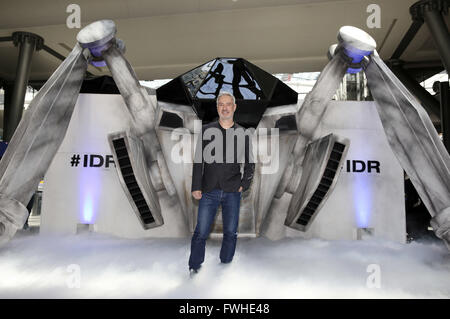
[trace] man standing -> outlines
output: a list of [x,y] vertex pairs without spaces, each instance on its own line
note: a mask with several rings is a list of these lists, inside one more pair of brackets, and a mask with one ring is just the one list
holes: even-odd
[[[196,154],[193,166],[192,183],[192,196],[199,201],[197,224],[191,242],[191,252],[189,260],[189,270],[196,274],[204,261],[206,241],[208,237],[219,206],[222,206],[223,238],[220,253],[220,259],[222,263],[230,263],[233,258],[236,246],[240,204],[242,192],[248,189],[252,180],[255,166],[251,152],[251,134],[232,120],[237,106],[234,97],[230,92],[220,92],[217,98],[217,109],[219,116],[219,120],[203,126],[197,145]],[[244,161],[244,171],[242,177],[240,167]]]

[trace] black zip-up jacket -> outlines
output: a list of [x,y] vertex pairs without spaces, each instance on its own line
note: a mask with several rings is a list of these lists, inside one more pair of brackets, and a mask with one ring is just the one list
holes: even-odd
[[[255,165],[251,151],[251,135],[247,135],[239,141],[237,137],[234,137],[234,153],[230,154],[227,162],[227,152],[226,147],[227,143],[226,136],[228,130],[233,129],[229,133],[231,137],[231,132],[244,132],[244,128],[236,123],[229,129],[225,129],[216,121],[202,126],[202,132],[199,136],[197,141],[194,160],[192,178],[192,191],[200,190],[204,193],[216,189],[220,189],[226,192],[237,192],[241,185],[243,188],[242,192],[246,191],[250,186],[253,177]],[[220,141],[213,143],[219,131],[216,129],[219,129],[223,138],[221,144],[223,152],[223,161],[214,157],[214,162],[208,154],[217,155],[220,159]],[[241,173],[241,165],[244,165],[243,176]],[[201,152],[199,146],[202,145]],[[213,129],[207,131],[210,127]],[[229,146],[230,151],[232,146]],[[207,150],[205,153],[205,146]]]

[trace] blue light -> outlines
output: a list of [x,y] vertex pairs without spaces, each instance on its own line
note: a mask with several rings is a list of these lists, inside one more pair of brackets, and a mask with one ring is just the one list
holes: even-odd
[[346,73],[353,74],[358,73],[363,69],[361,68],[357,68],[359,69],[353,68],[348,68],[346,72]]
[[101,189],[100,184],[101,182],[98,169],[96,168],[85,167],[81,168],[80,166],[79,185],[79,209],[80,207],[79,218],[80,222],[86,224],[91,224],[95,223],[99,202],[99,193]]
[[[368,56],[373,52],[369,51],[364,51],[353,47],[347,44],[344,47],[345,54],[350,58],[352,59],[352,63],[360,63],[365,56]],[[346,72],[351,74],[360,72],[363,68],[348,68]]]
[[368,228],[369,226],[372,207],[372,198],[373,194],[371,182],[370,178],[367,174],[361,173],[355,177],[354,188],[354,202],[356,213],[356,222],[358,228]]
[[86,194],[86,197],[84,198],[82,212],[82,222],[86,224],[91,224],[93,219],[93,204],[92,199],[90,194]]

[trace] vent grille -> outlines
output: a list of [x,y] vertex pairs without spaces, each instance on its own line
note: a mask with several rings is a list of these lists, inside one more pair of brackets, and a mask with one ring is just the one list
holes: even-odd
[[152,224],[155,220],[136,180],[130,160],[127,148],[125,143],[124,138],[120,138],[113,140],[113,144],[116,155],[121,173],[128,190],[140,214],[142,221],[146,224]]
[[335,142],[334,144],[322,178],[316,190],[301,214],[300,215],[296,223],[301,225],[306,226],[309,222],[324,198],[328,192],[332,184],[337,172],[342,155],[345,149],[345,144]]

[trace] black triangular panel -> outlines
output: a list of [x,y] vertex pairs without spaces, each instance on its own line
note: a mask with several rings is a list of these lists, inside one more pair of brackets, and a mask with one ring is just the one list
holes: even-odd
[[260,68],[253,64],[247,61],[245,61],[247,68],[250,69],[256,79],[260,85],[262,89],[269,98],[271,97],[278,80],[278,79],[269,73]]
[[272,95],[272,96],[271,100],[268,106],[269,107],[270,107],[293,104],[297,104],[298,98],[298,93],[296,92],[287,85],[281,81],[279,79]]
[[156,90],[157,95],[157,99],[160,101],[178,104],[185,105],[191,105],[192,101],[187,93],[187,89],[182,81],[181,77],[177,77],[164,85],[160,87]]
[[80,89],[80,93],[106,94],[120,94],[120,93],[115,83],[114,79],[110,76],[99,76],[91,78],[84,80]]

